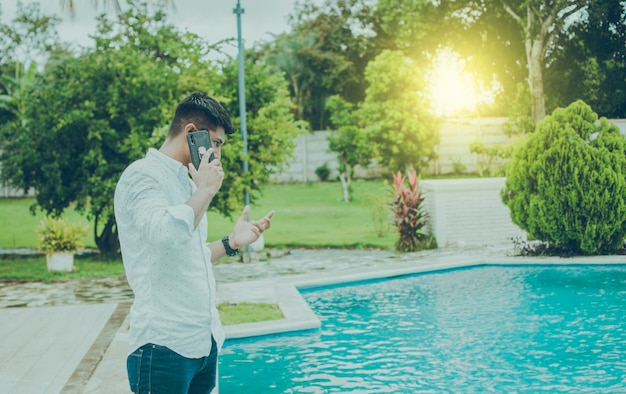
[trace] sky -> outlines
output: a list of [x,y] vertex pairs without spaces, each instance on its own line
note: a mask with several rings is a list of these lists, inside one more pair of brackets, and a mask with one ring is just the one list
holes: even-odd
[[[237,20],[233,10],[237,4],[237,0],[173,0],[175,9],[170,5],[166,6],[166,11],[172,23],[182,31],[191,31],[206,39],[210,43],[215,43],[225,38],[237,38]],[[242,17],[242,37],[244,41],[244,47],[249,48],[257,41],[268,41],[272,39],[272,34],[278,34],[288,31],[287,18],[294,8],[297,0],[240,0],[245,11]],[[46,15],[55,14],[63,19],[58,29],[61,40],[84,46],[91,45],[91,40],[88,35],[95,33],[96,24],[95,17],[104,11],[114,16],[113,7],[109,6],[107,11],[103,8],[102,0],[97,1],[98,7],[94,6],[94,0],[74,0],[76,11],[73,19],[68,10],[61,9],[61,0],[39,0],[42,13]],[[9,23],[15,16],[18,0],[0,0],[0,22]],[[230,55],[236,56],[237,52],[236,42],[232,47],[226,46],[222,49]],[[20,0],[24,4],[30,4],[31,0]],[[125,4],[125,0],[120,0],[121,5]]]

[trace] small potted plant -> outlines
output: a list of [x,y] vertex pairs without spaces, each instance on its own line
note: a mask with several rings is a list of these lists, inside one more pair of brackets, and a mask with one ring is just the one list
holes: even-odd
[[83,247],[83,238],[86,234],[86,230],[82,226],[71,223],[62,218],[54,218],[46,215],[41,223],[41,227],[37,229],[40,238],[39,247],[46,255],[47,265],[48,270],[55,271],[64,271],[69,272],[73,270],[74,254]]

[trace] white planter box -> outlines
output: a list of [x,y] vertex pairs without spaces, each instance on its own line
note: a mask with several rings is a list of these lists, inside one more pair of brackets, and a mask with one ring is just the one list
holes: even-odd
[[46,256],[47,262],[47,266],[48,270],[53,271],[58,271],[71,272],[73,269],[74,253],[54,253]]

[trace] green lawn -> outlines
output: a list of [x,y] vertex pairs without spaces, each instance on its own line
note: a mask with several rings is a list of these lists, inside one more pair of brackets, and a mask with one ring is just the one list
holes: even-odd
[[[40,225],[43,215],[40,211],[35,215],[31,214],[29,207],[35,203],[35,198],[29,198],[17,199],[13,198],[0,198],[0,248],[37,248],[38,238],[36,230]],[[83,217],[74,210],[68,209],[64,216],[71,222],[84,225],[87,230],[89,235],[85,237],[84,241],[86,246],[91,247],[95,247],[95,243],[92,235],[93,230],[91,224]]]
[[[388,249],[393,247],[395,235],[391,227],[385,222],[383,237],[378,237],[373,217],[386,214],[386,209],[379,200],[387,196],[387,189],[382,180],[353,182],[353,201],[347,204],[343,201],[342,186],[336,182],[305,184],[286,184],[272,185],[265,188],[263,195],[251,210],[252,219],[258,219],[272,209],[275,210],[271,229],[264,234],[266,245],[277,247],[293,246],[312,247],[372,247]],[[209,238],[213,239],[229,232],[234,223],[213,212],[209,212]],[[233,221],[239,216],[238,212],[233,218]]]
[[270,320],[274,320],[284,318],[284,316],[278,305],[274,304],[260,303],[245,303],[234,304],[226,303],[218,304],[218,309],[221,321],[223,325],[229,325],[247,323],[258,322]]
[[102,277],[124,275],[124,269],[121,259],[106,260],[96,256],[75,256],[74,263],[74,270],[71,272],[58,272],[48,271],[47,269],[45,256],[35,256],[31,257],[0,259],[0,280],[37,281],[50,282],[61,279],[72,279]]
[[[382,180],[365,181],[358,180],[353,183],[353,201],[348,204],[343,202],[341,185],[337,182],[302,184],[280,184],[265,186],[262,197],[252,206],[251,215],[253,220],[259,218],[272,209],[276,211],[272,223],[272,227],[265,235],[266,246],[275,247],[297,246],[306,247],[371,247],[389,249],[393,247],[396,236],[392,228],[385,223],[382,229],[383,236],[379,238],[373,218],[378,217],[382,220],[387,213],[382,201],[389,198],[387,187]],[[25,199],[0,199],[0,248],[15,248],[19,247],[36,248],[38,240],[35,230],[39,225],[42,217],[41,212],[34,216],[29,212],[29,206],[35,202],[33,198]],[[210,210],[209,215],[209,239],[217,239],[231,231],[234,222]],[[92,232],[92,227],[86,219],[73,210],[68,210],[65,217],[72,222],[84,224],[90,235],[85,238],[85,246],[95,247]],[[240,212],[233,212],[233,220],[239,217]]]

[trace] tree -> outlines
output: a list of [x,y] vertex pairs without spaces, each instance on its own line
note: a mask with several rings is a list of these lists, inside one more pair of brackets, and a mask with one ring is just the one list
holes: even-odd
[[[545,117],[544,70],[554,58],[558,38],[566,35],[572,25],[571,21],[585,18],[584,12],[592,7],[600,0],[442,0],[437,3],[438,14],[452,33],[436,29],[435,34],[441,35],[463,54],[471,54],[473,58],[482,59],[476,65],[501,64],[499,68],[485,67],[490,70],[496,70],[510,97],[514,96],[518,82],[516,69],[518,64],[526,66],[526,80],[531,94],[532,116],[535,124]],[[523,48],[523,53],[517,51],[519,47]],[[525,58],[516,58],[522,54]],[[504,66],[502,59],[508,64]]]
[[[580,92],[580,89],[566,87],[574,80],[586,85],[589,96],[571,95],[569,100],[553,100],[551,106],[566,105],[576,98],[594,99],[592,95],[606,90],[597,87],[604,71],[613,71],[612,62],[620,63],[619,56],[610,59],[600,54],[609,45],[616,49],[615,54],[623,50],[623,28],[616,20],[625,20],[624,0],[440,0],[436,2],[425,1],[379,0],[379,9],[388,20],[385,26],[400,48],[405,48],[406,53],[413,57],[412,52],[425,50],[432,51],[439,45],[450,46],[468,61],[468,70],[482,76],[483,80],[488,81],[495,73],[503,87],[503,93],[499,100],[505,111],[515,98],[518,83],[523,81],[529,86],[532,118],[535,124],[546,115],[546,96],[544,92],[544,72],[556,79],[552,84],[556,90],[562,89]],[[556,70],[550,75],[549,70],[560,60],[571,69],[571,59],[561,48],[569,42],[579,44],[584,42],[585,53],[579,51],[574,57],[582,61],[596,57],[607,60],[603,71],[601,59],[597,61],[599,69],[592,59],[583,64],[581,72],[571,78]],[[616,72],[610,81],[621,80],[622,73]],[[613,102],[623,102],[620,95]]]
[[166,120],[162,109],[173,106],[178,95],[177,76],[165,57],[149,54],[151,47],[148,29],[154,28],[161,44],[175,50],[173,39],[178,39],[177,45],[186,40],[181,37],[167,35],[173,31],[163,24],[163,14],[156,15],[152,21],[138,10],[132,10],[115,25],[101,17],[99,29],[95,36],[95,48],[83,55],[53,60],[47,66],[30,98],[28,113],[31,123],[28,132],[22,132],[7,142],[7,150],[3,153],[4,173],[15,187],[35,188],[37,203],[46,213],[58,216],[73,202],[80,212],[87,212],[94,224],[94,238],[97,246],[104,253],[116,252],[118,243],[112,204],[116,179],[125,166],[146,150],[154,130],[164,125]]
[[6,141],[25,131],[29,123],[27,112],[30,97],[38,72],[38,62],[45,62],[51,55],[58,56],[63,53],[63,46],[59,42],[56,26],[59,22],[58,18],[41,15],[39,4],[35,3],[27,6],[18,3],[17,14],[10,24],[0,24],[0,150],[7,150]]
[[28,68],[31,62],[45,63],[50,54],[62,48],[56,28],[60,21],[58,17],[42,15],[38,3],[24,5],[18,1],[16,16],[10,24],[0,24],[0,65],[11,65],[16,68],[15,63],[19,63],[23,68]]
[[338,96],[333,96],[328,99],[326,104],[331,116],[331,121],[336,128],[328,138],[330,151],[337,153],[339,165],[338,167],[339,175],[343,190],[344,202],[350,202],[351,182],[355,167],[359,165],[366,167],[369,165],[374,153],[372,144],[367,134],[363,129],[358,121],[357,114],[352,105]]
[[527,84],[519,82],[518,85],[517,92],[514,100],[511,105],[508,118],[503,127],[504,134],[510,137],[516,135],[524,135],[534,131],[536,126],[531,114],[531,97]]
[[548,109],[566,105],[580,98],[584,99],[599,115],[611,118],[622,118],[626,116],[626,46],[626,1],[598,0],[586,10],[587,17],[573,21],[567,32],[561,33],[557,39],[559,44],[554,50],[553,60],[546,71],[546,105]]
[[528,81],[531,97],[533,120],[537,123],[545,117],[545,104],[543,70],[547,53],[554,46],[557,35],[565,29],[567,22],[570,17],[593,4],[596,0],[531,0],[516,4],[513,0],[502,0],[504,9],[508,12],[522,29],[526,55],[526,62],[528,69]]
[[315,75],[310,68],[309,60],[312,49],[315,44],[316,37],[313,33],[305,36],[294,35],[282,35],[277,38],[275,52],[268,55],[265,61],[278,67],[278,69],[284,73],[285,77],[289,84],[290,92],[295,108],[295,115],[298,120],[305,120],[311,111],[308,108],[313,91],[315,88]]
[[268,61],[276,65],[285,73],[297,110],[297,118],[308,121],[312,129],[324,129],[328,126],[329,116],[324,102],[332,95],[338,94],[348,101],[354,103],[361,101],[364,96],[365,84],[363,78],[364,69],[376,52],[371,25],[371,6],[364,0],[327,0],[320,5],[311,3],[297,3],[295,12],[290,16],[292,32],[280,36],[271,44],[259,51],[269,52]]
[[429,112],[430,104],[425,89],[425,80],[416,62],[404,56],[401,52],[385,50],[368,65],[365,75],[369,86],[366,92],[366,97],[360,109],[360,116],[377,147],[379,162],[393,171],[412,169],[419,170],[435,157],[435,147],[438,143],[439,121]]
[[[57,43],[56,24],[58,24],[58,19],[40,15],[38,4],[32,4],[26,8],[19,4],[18,9],[18,14],[11,25],[0,25],[0,42],[3,48],[0,53],[0,127],[9,133],[16,127],[25,126],[27,122],[25,115],[30,90],[33,86],[33,82],[38,72],[37,67],[37,61],[45,61],[52,52],[60,50],[60,46]],[[14,126],[13,122],[17,122]]]
[[383,49],[400,50],[417,62],[424,58],[424,53],[433,56],[443,49],[449,49],[458,54],[464,65],[464,69],[471,74],[480,85],[489,86],[496,80],[502,87],[494,104],[480,110],[483,114],[488,113],[499,115],[506,112],[515,94],[517,83],[525,79],[524,49],[519,31],[497,1],[487,6],[487,1],[429,0],[378,0],[374,25],[378,47]]
[[[102,253],[112,253],[118,250],[117,230],[112,205],[115,186],[120,174],[129,163],[143,156],[149,147],[160,145],[165,138],[173,109],[178,101],[193,91],[203,91],[226,103],[235,94],[225,88],[225,78],[206,55],[214,48],[193,34],[179,32],[166,22],[164,12],[149,13],[145,5],[131,8],[114,21],[101,17],[95,39],[95,47],[80,56],[60,58],[50,62],[35,84],[36,88],[30,97],[27,114],[31,122],[28,132],[21,132],[8,141],[1,158],[6,165],[2,174],[12,185],[26,189],[32,187],[36,190],[37,205],[47,213],[58,216],[71,204],[92,219],[96,244]],[[274,132],[272,121],[288,123],[281,110],[288,105],[288,98],[278,96],[285,91],[271,84],[274,100],[257,102],[258,96],[250,96],[251,124],[266,122],[268,135]],[[259,164],[254,164],[247,178],[235,176],[241,173],[241,167],[234,165],[228,167],[232,173],[223,183],[224,195],[216,206],[219,211],[226,214],[234,202],[229,196],[242,196],[244,187],[258,188],[254,181],[265,179],[257,173]],[[265,152],[278,146],[275,139],[265,146],[261,137],[257,153],[260,161],[270,167],[277,164]],[[278,128],[281,136],[286,127]],[[274,82],[269,78],[264,78],[268,84]],[[288,142],[284,153],[289,154]],[[241,157],[236,152],[234,161]],[[277,155],[277,161],[285,157]]]

